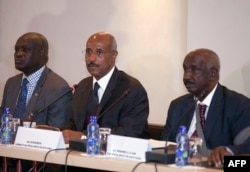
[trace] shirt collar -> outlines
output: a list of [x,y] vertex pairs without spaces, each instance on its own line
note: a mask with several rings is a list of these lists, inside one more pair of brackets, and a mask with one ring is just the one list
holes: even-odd
[[45,66],[41,67],[40,69],[33,73],[28,76],[23,75],[23,78],[27,78],[27,80],[28,80],[30,85],[36,85],[37,82],[42,74],[43,70],[44,72]]
[[202,102],[198,101],[198,105],[200,103],[206,105],[206,106],[210,106],[212,99],[213,96],[218,85],[217,83],[216,85],[213,89],[206,97]]
[[[115,67],[115,65],[107,74],[100,79],[99,78],[98,83],[101,89],[104,90],[105,90],[110,79],[114,71]],[[98,81],[94,78],[96,77],[93,77],[93,87],[96,81],[97,82]]]

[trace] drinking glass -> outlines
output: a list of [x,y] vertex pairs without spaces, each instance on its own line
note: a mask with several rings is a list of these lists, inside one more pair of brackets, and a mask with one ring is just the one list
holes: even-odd
[[13,141],[12,142],[14,143],[16,135],[18,128],[20,125],[20,119],[18,118],[12,118],[12,120],[10,122],[11,129],[12,131]]
[[193,137],[195,138],[190,138],[190,152],[189,161],[189,165],[196,166],[201,166],[202,164],[202,155],[200,149],[201,151],[202,142],[202,138],[198,137]]
[[99,128],[100,138],[100,153],[101,155],[105,155],[106,153],[107,147],[107,143],[108,137],[111,133],[111,129],[110,128],[106,128],[103,127]]

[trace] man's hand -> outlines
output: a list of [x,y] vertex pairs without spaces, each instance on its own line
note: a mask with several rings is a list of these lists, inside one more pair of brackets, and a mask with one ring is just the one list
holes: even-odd
[[221,146],[222,147],[218,147],[214,149],[213,149],[209,157],[208,158],[208,165],[210,166],[215,165],[215,167],[222,167],[224,163],[224,156],[230,156],[232,155],[231,152],[229,152],[226,148]]
[[69,142],[69,140],[76,139],[80,139],[83,134],[82,132],[70,130],[63,130],[62,133],[64,138],[65,144],[68,144]]

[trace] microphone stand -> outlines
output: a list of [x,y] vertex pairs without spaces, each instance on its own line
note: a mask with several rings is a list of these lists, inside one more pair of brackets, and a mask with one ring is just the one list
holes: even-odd
[[70,89],[65,92],[61,95],[57,97],[52,101],[44,107],[34,112],[34,114],[32,111],[28,118],[29,122],[30,122],[29,127],[30,129],[32,126],[32,125],[35,121],[36,116],[40,113],[42,112],[51,105],[55,103],[55,102],[59,100],[67,94],[73,91],[75,91],[75,90],[78,86],[76,85],[72,85],[74,86],[70,87]]

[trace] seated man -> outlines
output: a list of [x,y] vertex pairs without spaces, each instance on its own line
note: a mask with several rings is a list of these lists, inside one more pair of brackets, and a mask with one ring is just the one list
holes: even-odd
[[225,155],[236,155],[246,153],[250,153],[250,139],[249,135],[250,119],[250,102],[249,98],[227,88],[219,83],[219,77],[220,65],[219,58],[216,53],[208,49],[197,49],[187,54],[183,63],[184,72],[183,79],[184,84],[190,94],[182,96],[172,101],[169,108],[166,122],[162,137],[163,140],[175,141],[179,125],[187,125],[189,138],[193,136],[197,133],[195,108],[200,103],[206,106],[204,121],[202,116],[200,121],[197,121],[202,129],[199,136],[204,135],[204,140],[203,144],[207,146],[208,164],[217,166],[218,167],[223,164],[223,159]]
[[[21,36],[17,41],[15,45],[14,59],[15,61],[15,68],[23,73],[21,73],[8,79],[5,85],[2,102],[2,107],[9,107],[13,116],[22,120],[20,121],[31,121],[39,125],[48,125],[54,127],[60,128],[66,125],[69,120],[69,115],[71,108],[72,94],[71,89],[66,81],[46,66],[49,58],[48,53],[49,48],[47,39],[39,33],[29,32]],[[28,171],[28,169],[23,169],[23,171]]]
[[[86,129],[90,115],[97,115],[97,121],[100,127],[107,127],[111,128],[111,133],[113,134],[141,138],[149,138],[148,129],[147,127],[148,123],[147,121],[149,112],[149,104],[146,90],[144,88],[138,80],[130,76],[123,71],[119,71],[115,65],[115,62],[118,54],[116,40],[111,34],[103,32],[93,34],[87,41],[85,52],[85,58],[87,69],[92,76],[83,79],[79,84],[73,95],[73,103],[71,123],[69,129],[63,131],[64,138],[66,143],[73,139],[80,139]],[[97,82],[98,83],[96,103],[95,107],[90,108],[92,91]]]
[[[2,102],[2,107],[8,107],[12,110],[13,117],[19,118],[22,120],[30,120],[34,121],[38,124],[42,124],[60,128],[64,126],[68,123],[69,117],[68,115],[71,109],[72,92],[70,91],[71,89],[66,81],[46,66],[49,58],[48,55],[48,43],[46,38],[42,35],[38,33],[29,32],[23,35],[17,40],[15,47],[15,51],[14,55],[15,65],[16,69],[24,73],[22,73],[8,79],[5,85]],[[18,104],[18,99],[22,96],[18,94],[22,92],[20,88],[23,84],[24,79],[28,82],[26,86],[27,88],[26,98],[24,102],[25,106],[20,111],[20,106]]]

